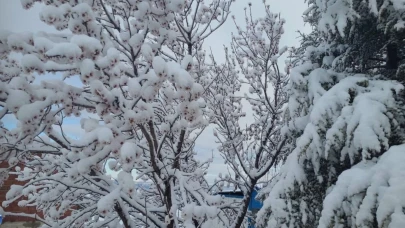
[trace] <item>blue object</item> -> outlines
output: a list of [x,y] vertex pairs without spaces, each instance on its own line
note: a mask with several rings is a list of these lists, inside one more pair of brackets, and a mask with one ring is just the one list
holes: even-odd
[[[255,188],[251,194],[250,202],[249,203],[248,210],[252,212],[254,214],[256,214],[257,211],[262,208],[263,204],[263,203],[255,199],[258,193],[259,188]],[[227,191],[219,192],[218,194],[228,198],[236,198],[243,199],[244,196],[242,191],[238,190],[236,191]],[[255,228],[255,227],[251,218],[248,218],[248,228]]]
[[0,226],[2,223],[2,219],[3,219],[2,215],[0,215]]

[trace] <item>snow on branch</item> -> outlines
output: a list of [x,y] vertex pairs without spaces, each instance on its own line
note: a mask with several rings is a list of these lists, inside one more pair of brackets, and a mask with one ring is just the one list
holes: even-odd
[[[208,184],[204,177],[210,162],[200,161],[195,158],[194,146],[197,139],[209,124],[209,109],[205,103],[212,94],[205,92],[215,79],[208,73],[212,69],[202,49],[203,40],[224,24],[229,14],[231,2],[223,0],[210,2],[174,0],[166,1],[144,0],[112,1],[108,0],[86,1],[47,1],[21,0],[22,6],[27,9],[37,2],[45,4],[40,14],[40,20],[62,32],[57,34],[41,33],[16,33],[0,30],[0,119],[11,118],[16,122],[16,126],[0,127],[0,160],[11,163],[5,171],[15,173],[19,180],[28,182],[12,189],[3,205],[7,212],[7,204],[17,201],[22,205],[34,206],[44,215],[39,219],[48,226],[69,227],[75,226],[96,227],[137,227],[141,226],[172,227],[189,225],[198,226],[215,218],[223,202],[221,198],[208,194]],[[147,183],[149,188],[135,188],[139,181]],[[116,179],[110,175],[114,172],[118,173]],[[77,127],[82,134],[77,135]],[[23,164],[23,170],[17,164]]]

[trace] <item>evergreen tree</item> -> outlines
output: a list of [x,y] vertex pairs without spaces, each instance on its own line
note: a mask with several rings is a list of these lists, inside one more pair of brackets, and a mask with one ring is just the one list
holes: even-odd
[[303,36],[301,48],[297,49],[297,57],[290,79],[290,96],[284,133],[293,140],[296,139],[295,149],[288,157],[278,176],[262,193],[267,196],[263,208],[259,213],[257,221],[261,226],[278,227],[405,227],[403,209],[405,205],[401,192],[405,192],[405,186],[397,181],[405,178],[403,171],[405,167],[403,156],[403,86],[401,82],[403,31],[402,13],[405,8],[397,1],[322,0],[309,2],[309,8],[305,13],[305,19],[313,28],[313,33]]

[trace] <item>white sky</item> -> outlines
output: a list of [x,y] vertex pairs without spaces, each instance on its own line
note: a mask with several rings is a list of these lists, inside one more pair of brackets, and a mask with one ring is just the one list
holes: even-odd
[[[29,31],[34,32],[39,31],[56,32],[56,30],[40,21],[39,17],[39,13],[43,5],[35,4],[33,8],[27,11],[22,8],[19,0],[0,0],[0,29],[5,29],[17,32]],[[297,30],[307,32],[309,28],[305,27],[301,16],[307,6],[303,0],[267,0],[267,3],[270,4],[270,8],[273,13],[281,13],[281,16],[287,21],[284,28],[285,33],[281,41],[281,46],[299,46]],[[215,139],[212,135],[212,129],[208,129],[200,137],[196,145],[196,149],[198,152],[198,158],[205,159],[210,158],[214,150],[214,161],[211,165],[207,178],[210,182],[221,172],[225,173],[227,169],[222,159],[216,149]],[[223,59],[223,45],[229,46],[232,32],[236,33],[235,25],[230,17],[227,22],[210,37],[206,41],[204,46],[208,49],[210,46],[217,60]],[[249,1],[243,0],[237,0],[231,7],[232,15],[235,15],[237,22],[243,25],[244,21],[244,9],[247,5]],[[260,16],[264,15],[262,0],[252,0],[253,16]],[[81,134],[82,132],[79,125],[70,124],[65,127],[72,134]]]

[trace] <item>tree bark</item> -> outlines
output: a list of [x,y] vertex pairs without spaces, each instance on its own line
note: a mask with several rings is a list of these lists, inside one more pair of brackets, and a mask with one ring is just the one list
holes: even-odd
[[400,58],[398,56],[398,47],[396,43],[389,43],[387,46],[387,55],[386,64],[386,68],[390,70],[394,70],[398,68]]
[[116,203],[114,207],[114,209],[117,213],[123,223],[124,227],[126,228],[130,228],[130,226],[128,222],[127,218],[122,210],[121,206],[117,203]]
[[257,180],[253,180],[248,190],[247,194],[244,198],[243,204],[237,217],[235,223],[231,226],[234,228],[239,228],[241,227],[246,216],[251,199],[252,195],[252,193],[256,185]]

